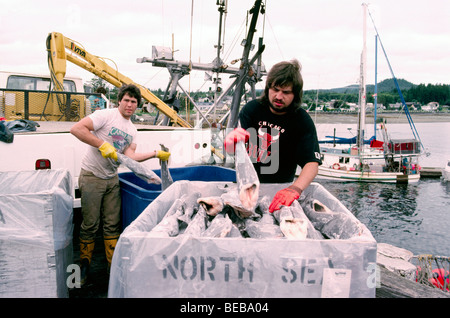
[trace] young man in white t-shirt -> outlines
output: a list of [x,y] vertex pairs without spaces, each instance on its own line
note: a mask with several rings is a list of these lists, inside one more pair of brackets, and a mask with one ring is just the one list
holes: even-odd
[[81,120],[73,126],[70,132],[81,141],[89,145],[85,155],[82,160],[79,181],[79,188],[81,193],[82,221],[80,235],[81,285],[86,282],[88,272],[94,248],[95,236],[102,217],[105,251],[109,270],[115,246],[120,235],[120,212],[121,202],[119,180],[117,170],[119,163],[117,159],[117,151],[139,162],[153,158],[157,158],[164,161],[168,160],[170,153],[161,150],[143,153],[136,153],[137,129],[130,120],[141,100],[141,94],[139,88],[134,85],[124,85],[119,90],[118,99],[119,103],[118,108],[99,110]]

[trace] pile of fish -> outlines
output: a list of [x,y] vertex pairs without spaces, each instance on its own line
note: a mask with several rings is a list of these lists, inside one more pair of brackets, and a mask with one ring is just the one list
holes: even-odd
[[[149,231],[149,236],[161,237],[172,237],[180,235],[188,235],[200,237],[233,237],[256,238],[319,239],[329,238],[336,239],[346,239],[361,234],[362,230],[359,223],[345,213],[332,211],[322,203],[308,195],[303,194],[298,201],[294,201],[291,206],[282,206],[280,210],[269,213],[269,207],[273,195],[260,195],[259,190],[260,186],[259,179],[247,153],[243,141],[236,143],[235,160],[236,184],[223,184],[220,196],[204,196],[199,192],[193,191],[180,197],[174,201],[161,221]],[[167,182],[170,186],[173,180],[165,180],[171,176],[167,173],[162,173],[163,184]],[[167,166],[163,169],[168,170]]]
[[346,239],[361,234],[360,224],[345,213],[331,211],[323,204],[317,200],[304,195],[290,206],[283,206],[280,210],[270,213],[268,208],[272,199],[269,195],[259,196],[255,207],[251,210],[243,206],[239,194],[239,186],[235,184],[226,184],[222,186],[222,194],[219,196],[203,197],[200,192],[187,193],[174,201],[163,218],[148,234],[152,237],[172,237],[180,235],[188,235],[198,237],[211,237],[215,238],[232,237],[256,238],[319,239]]

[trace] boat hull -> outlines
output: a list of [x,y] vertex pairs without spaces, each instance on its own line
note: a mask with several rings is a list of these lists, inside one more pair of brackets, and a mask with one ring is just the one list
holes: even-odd
[[414,183],[420,181],[420,173],[411,174],[407,175],[400,172],[379,172],[365,171],[347,170],[328,168],[320,166],[316,179],[322,179],[338,181],[342,181],[371,182],[394,183]]

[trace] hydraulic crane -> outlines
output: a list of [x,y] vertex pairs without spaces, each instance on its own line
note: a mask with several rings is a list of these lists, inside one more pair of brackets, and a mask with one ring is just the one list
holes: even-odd
[[103,79],[115,86],[120,87],[124,84],[133,84],[140,88],[141,92],[143,98],[152,104],[163,113],[171,120],[171,124],[192,129],[191,125],[178,115],[176,111],[161,100],[148,89],[134,82],[129,78],[125,76],[109,65],[102,59],[88,52],[78,43],[60,33],[54,32],[48,34],[46,43],[48,54],[48,63],[55,91],[63,91],[62,83],[66,72],[66,61],[71,62]]

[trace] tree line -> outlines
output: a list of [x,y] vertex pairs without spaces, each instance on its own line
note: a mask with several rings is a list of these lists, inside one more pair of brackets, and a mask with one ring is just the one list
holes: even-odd
[[[424,84],[416,85],[412,84],[407,88],[400,86],[401,92],[406,102],[411,102],[416,104],[425,105],[431,102],[437,102],[441,105],[450,105],[450,85],[444,84]],[[328,102],[334,100],[341,104],[350,103],[358,103],[359,93],[357,88],[344,90],[342,89],[337,90],[327,90],[321,91],[311,90],[305,91],[303,100],[309,106],[314,105],[317,98],[319,103]],[[401,98],[395,86],[391,85],[377,92],[377,103],[382,104],[386,106],[390,104],[401,103]],[[367,103],[374,103],[374,85],[368,85],[367,90]]]

